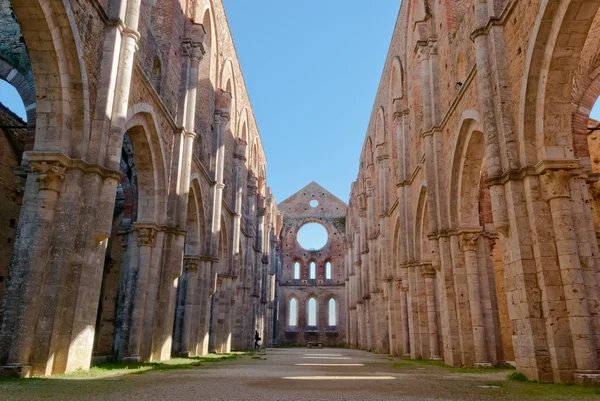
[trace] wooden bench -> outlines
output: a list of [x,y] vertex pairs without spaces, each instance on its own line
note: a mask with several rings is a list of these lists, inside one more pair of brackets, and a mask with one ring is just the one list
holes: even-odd
[[323,346],[322,342],[307,342],[307,348],[310,348],[317,347],[321,349],[323,348]]

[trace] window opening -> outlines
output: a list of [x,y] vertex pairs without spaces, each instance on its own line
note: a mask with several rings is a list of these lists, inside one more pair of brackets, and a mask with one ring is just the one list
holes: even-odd
[[332,263],[328,262],[326,264],[326,279],[328,280],[332,279],[332,269],[331,264]]
[[316,301],[314,298],[310,298],[308,304],[308,326],[316,327],[317,325],[317,313],[316,309],[317,305]]
[[295,262],[294,265],[294,279],[298,280],[299,278],[300,280],[300,264],[299,262]]
[[337,325],[336,306],[336,302],[333,298],[329,300],[328,310],[329,308],[328,325],[332,327],[338,326]]
[[309,278],[312,279],[316,279],[316,266],[315,262],[311,262],[310,265],[310,274]]
[[289,326],[292,327],[296,327],[297,325],[297,303],[296,299],[292,298],[290,301],[289,306]]

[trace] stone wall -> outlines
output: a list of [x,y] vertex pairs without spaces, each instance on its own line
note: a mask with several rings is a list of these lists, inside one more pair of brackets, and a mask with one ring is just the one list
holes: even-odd
[[[441,359],[452,366],[488,366],[514,360],[519,370],[538,381],[578,383],[597,380],[600,367],[599,305],[594,301],[599,295],[596,191],[595,136],[588,131],[590,110],[600,94],[597,78],[598,3],[567,1],[559,9],[554,2],[489,0],[483,1],[432,1],[415,0],[402,2],[361,155],[359,175],[352,187],[346,230],[346,266],[349,276],[349,343],[354,347],[420,358]],[[569,30],[577,25],[577,35]]]
[[0,77],[17,87],[28,111],[27,138],[17,154],[8,152],[6,135],[2,136],[3,162],[0,178],[5,196],[15,200],[14,167],[19,164],[25,178],[20,220],[17,208],[3,202],[6,224],[1,241],[15,240],[14,246],[2,247],[4,261],[11,259],[9,279],[4,292],[7,265],[0,265],[1,287],[4,294],[0,316],[0,373],[23,376],[61,373],[89,367],[92,359],[160,361],[175,355],[201,355],[209,351],[228,352],[233,348],[248,348],[255,329],[270,343],[274,335],[274,278],[276,263],[278,221],[275,202],[266,181],[266,160],[221,0],[157,1],[148,0],[102,1],[72,0],[63,3],[0,1]]
[[[346,205],[340,200],[319,185],[313,182],[282,202],[278,204],[278,211],[283,215],[283,224],[281,230],[281,266],[278,278],[277,301],[279,305],[278,324],[278,342],[283,345],[302,345],[308,342],[320,342],[326,345],[344,345],[346,341],[346,328],[347,322],[345,285],[346,277],[344,269],[344,236]],[[320,224],[327,230],[328,237],[326,244],[320,250],[308,250],[303,248],[297,240],[298,232],[304,225],[312,222]],[[308,326],[308,303],[313,297],[316,301],[316,326]],[[334,298],[336,309],[336,326],[329,326],[329,301]],[[290,325],[290,302],[293,298],[297,303],[297,323],[294,327]],[[315,279],[310,279],[310,263],[315,263]],[[299,279],[294,277],[295,262],[300,264]],[[331,263],[331,279],[326,278],[326,264]],[[311,201],[319,202],[315,207],[311,206]]]

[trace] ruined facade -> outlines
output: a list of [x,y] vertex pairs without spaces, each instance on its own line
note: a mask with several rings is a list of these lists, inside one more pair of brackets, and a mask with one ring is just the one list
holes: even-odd
[[[0,294],[4,294],[0,316],[0,373],[25,376],[61,373],[89,367],[92,357],[160,362],[174,355],[196,355],[250,347],[255,329],[266,339],[273,338],[273,300],[266,299],[275,285],[269,274],[273,269],[277,218],[274,199],[266,185],[266,160],[221,0],[158,1],[144,0],[46,0],[18,1],[0,0],[0,77],[16,87],[29,114],[26,128],[2,129],[0,143],[1,160],[0,177],[2,232],[0,247]],[[6,126],[24,125],[8,117]]]
[[597,237],[600,232],[597,183],[600,155],[596,137],[592,135],[589,113],[600,92],[599,1],[549,0],[407,0],[402,3],[362,151],[358,178],[352,187],[346,226],[346,265],[349,272],[349,343],[354,347],[424,359],[442,359],[451,366],[489,366],[512,360],[529,379],[547,382],[598,382],[600,371],[600,266]]
[[[346,345],[347,316],[344,255],[345,221],[347,205],[318,184],[313,182],[278,205],[278,210],[283,219],[280,240],[281,263],[277,275],[278,283],[277,287],[278,321],[276,337],[280,345],[303,345],[309,343],[320,343],[324,345]],[[302,227],[312,223],[319,224],[325,228],[327,237],[322,249],[306,249],[298,242],[298,233]]]

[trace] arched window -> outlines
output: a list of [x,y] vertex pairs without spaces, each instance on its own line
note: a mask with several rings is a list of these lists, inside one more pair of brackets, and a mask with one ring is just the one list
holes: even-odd
[[315,327],[317,326],[317,303],[315,298],[310,298],[308,302],[308,309],[307,307],[308,315],[308,326]]
[[316,266],[315,262],[311,262],[310,265],[310,274],[309,278],[312,279],[316,279]]
[[290,327],[296,327],[297,325],[298,310],[297,307],[297,300],[294,298],[292,298],[289,303],[289,320],[288,322]]
[[331,280],[332,278],[332,269],[331,262],[327,262],[326,265],[326,278],[327,280]]
[[335,299],[331,298],[328,304],[328,326],[333,327],[337,326],[337,318],[336,307],[336,303]]
[[295,262],[294,265],[294,276],[293,276],[295,280],[301,279],[300,278],[300,264],[299,262]]

